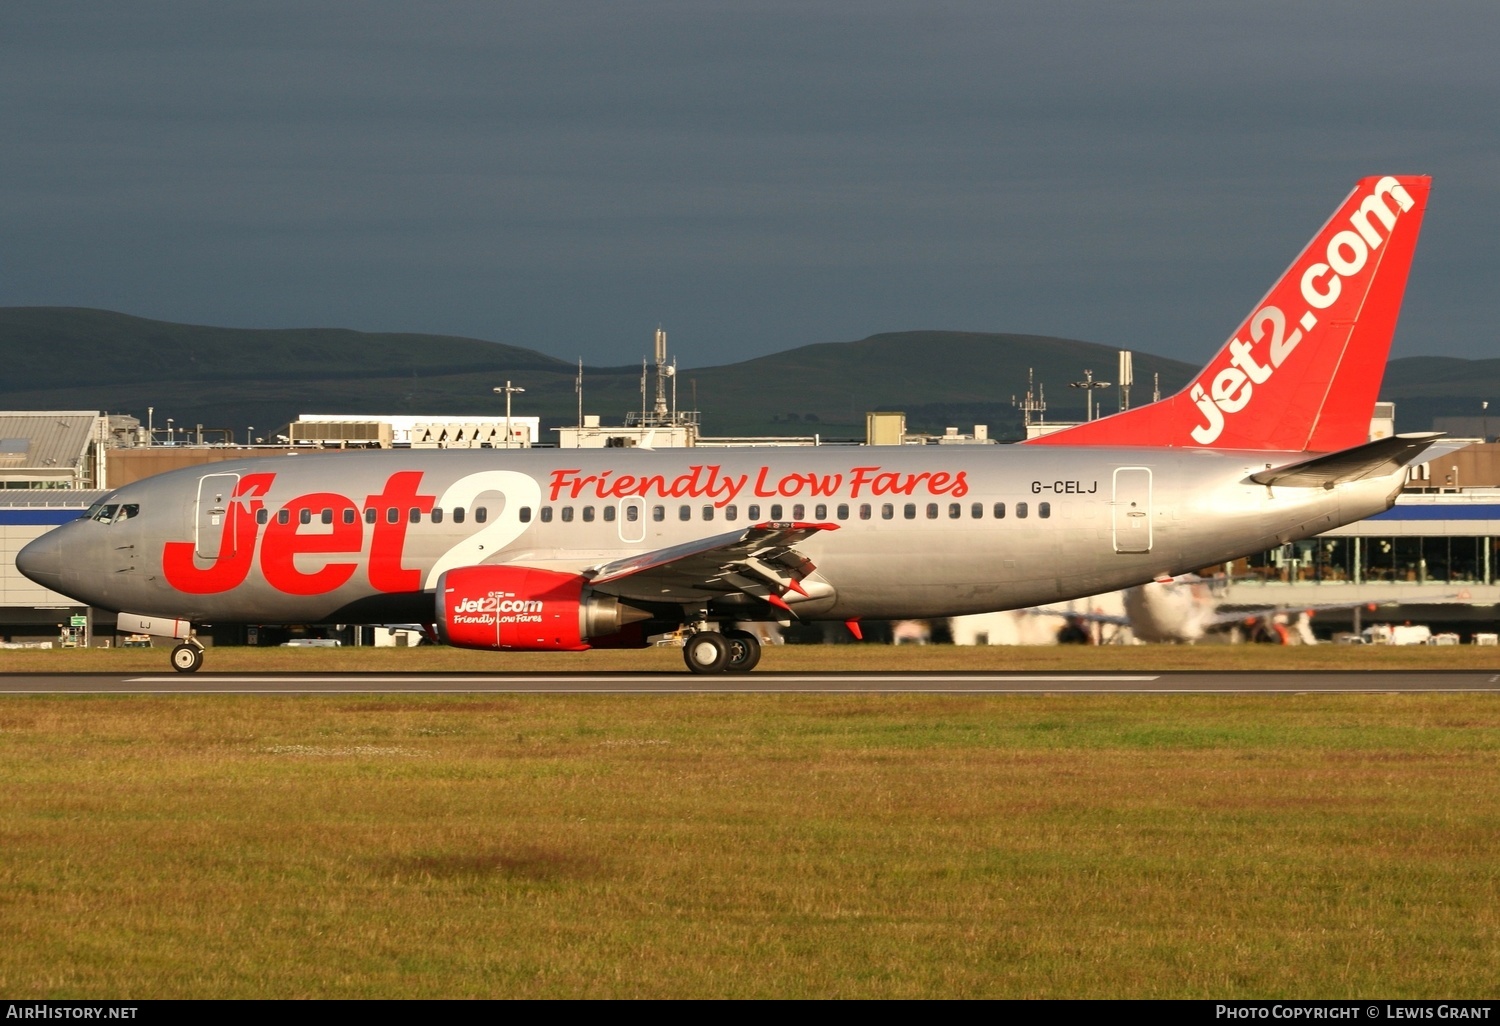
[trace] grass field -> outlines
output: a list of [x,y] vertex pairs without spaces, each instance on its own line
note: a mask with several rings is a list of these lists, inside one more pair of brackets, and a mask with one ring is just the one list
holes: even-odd
[[678,696],[181,696],[14,697],[0,700],[0,992],[31,997],[753,996],[1492,997],[1500,962],[1500,697],[1488,695],[1115,696],[725,695]]

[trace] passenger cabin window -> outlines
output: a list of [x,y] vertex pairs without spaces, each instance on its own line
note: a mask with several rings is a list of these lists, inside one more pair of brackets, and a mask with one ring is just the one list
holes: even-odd
[[894,517],[894,505],[889,503],[883,503],[881,510],[881,518],[888,520]]
[[585,522],[592,522],[595,520],[596,510],[591,504],[582,508],[582,520]]
[[571,522],[574,518],[574,509],[570,506],[563,506],[560,510],[560,517],[563,522]]
[[364,518],[367,524],[376,524],[378,517],[378,512],[376,508],[372,507],[367,507],[365,510],[365,514]]
[[290,510],[283,508],[277,511],[277,523],[283,525],[290,523]]
[[304,508],[299,511],[299,523],[305,525],[310,524],[312,515],[310,509]]
[[780,504],[771,504],[769,511],[769,518],[773,521],[781,521],[783,518],[783,506]]
[[395,524],[399,522],[400,516],[399,510],[395,507],[388,507],[386,511],[386,521],[390,524]]
[[702,508],[702,517],[705,522],[714,520],[715,510],[713,505],[704,505]]
[[345,507],[342,512],[342,522],[345,524],[354,524],[357,519],[356,510],[352,507]]
[[1028,504],[1025,502],[1018,502],[1015,506],[1015,516],[1019,519],[1025,519],[1028,515]]
[[738,519],[738,507],[733,504],[725,506],[724,513],[725,519],[732,522]]
[[815,507],[814,514],[814,518],[820,521],[826,520],[828,516],[826,504],[819,504]]
[[846,504],[841,504],[837,506],[836,514],[837,519],[841,521],[849,519],[850,507]]
[[1049,518],[1051,514],[1051,509],[1050,502],[1044,502],[1039,502],[1038,509],[1038,514],[1040,518]]
[[691,506],[684,504],[679,507],[679,519],[682,521],[688,521],[691,517]]
[[801,521],[805,519],[805,507],[801,503],[793,505],[791,518],[796,521]]
[[487,507],[479,506],[474,509],[474,519],[477,524],[484,524],[487,520]]
[[974,519],[982,519],[984,515],[984,508],[982,503],[976,502],[971,505],[971,517]]
[[[263,526],[269,522],[269,511],[264,508],[262,508],[256,511],[256,523]],[[354,511],[351,510],[346,512],[352,513]]]
[[903,514],[905,519],[914,519],[916,516],[916,504],[909,503],[904,505]]
[[603,520],[606,522],[615,522],[618,510],[613,506],[607,506],[602,509]]
[[552,522],[554,514],[553,507],[547,506],[540,509],[540,518],[541,522],[546,523]]
[[464,507],[454,507],[452,515],[452,519],[455,524],[462,524],[465,520],[466,511]]
[[761,507],[757,504],[750,504],[747,509],[747,518],[753,521],[758,521],[761,517]]
[[522,506],[518,512],[518,518],[521,523],[529,523],[532,519],[532,509],[528,506]]
[[416,507],[411,507],[408,511],[408,522],[414,524],[421,522],[421,515],[422,511]]
[[652,507],[652,520],[656,522],[661,522],[665,520],[665,510],[663,505],[656,505]]
[[938,504],[934,503],[928,503],[926,509],[926,517],[929,519],[937,519],[939,512]]
[[639,507],[633,505],[629,505],[625,507],[625,519],[629,522],[633,523],[638,521],[640,513]]
[[1003,519],[1006,515],[1006,504],[1003,502],[996,502],[993,507],[993,515],[995,519]]
[[444,514],[442,508],[435,506],[431,512],[430,518],[432,523],[439,524],[443,522]]
[[961,518],[962,512],[961,504],[957,503],[951,503],[949,506],[949,519],[957,519]]
[[331,508],[326,508],[321,511],[320,518],[322,523],[326,525],[331,525],[333,522],[333,512]]

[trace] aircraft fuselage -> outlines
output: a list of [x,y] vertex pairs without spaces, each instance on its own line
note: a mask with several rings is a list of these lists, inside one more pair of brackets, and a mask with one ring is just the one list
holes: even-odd
[[[823,619],[937,617],[1014,608],[1099,593],[1217,563],[1372,515],[1390,506],[1400,485],[1400,474],[1318,489],[1252,484],[1248,475],[1301,454],[1174,449],[908,446],[669,450],[465,450],[314,453],[227,462],[172,472],[118,489],[88,518],[59,528],[28,556],[28,575],[56,575],[50,586],[103,609],[174,617],[198,623],[430,622],[436,581],[449,568],[490,564],[517,564],[568,573],[767,521],[835,524],[798,545],[822,586],[789,598],[798,618]],[[786,612],[735,591],[702,594],[702,606],[743,619],[782,619]]]

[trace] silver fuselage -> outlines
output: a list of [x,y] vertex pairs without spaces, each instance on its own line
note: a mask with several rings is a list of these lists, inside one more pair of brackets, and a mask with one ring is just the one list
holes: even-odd
[[[766,521],[816,521],[838,525],[799,544],[821,583],[794,610],[807,619],[938,617],[1021,607],[1109,591],[1233,559],[1373,515],[1393,504],[1400,473],[1326,488],[1262,486],[1247,476],[1306,454],[1147,448],[1046,448],[1015,445],[721,450],[410,450],[313,453],[227,462],[172,472],[119,488],[104,502],[120,508],[112,518],[71,522],[35,541],[17,561],[23,572],[49,587],[95,607],[209,623],[426,622],[438,574],[455,566],[507,563],[571,572]],[[765,606],[733,609],[736,618],[781,618],[784,614]]]

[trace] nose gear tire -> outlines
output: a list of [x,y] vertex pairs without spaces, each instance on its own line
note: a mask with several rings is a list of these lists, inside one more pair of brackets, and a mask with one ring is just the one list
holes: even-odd
[[203,663],[203,651],[199,647],[189,644],[181,644],[173,648],[170,658],[173,668],[179,672],[188,673],[196,672]]

